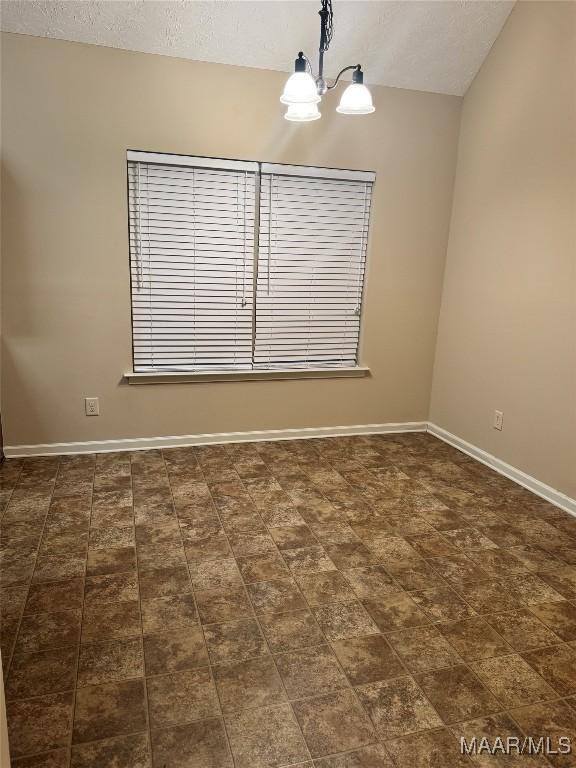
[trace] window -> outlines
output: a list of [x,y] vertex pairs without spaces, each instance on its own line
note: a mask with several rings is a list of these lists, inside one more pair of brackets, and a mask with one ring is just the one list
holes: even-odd
[[374,173],[128,152],[129,214],[134,369],[135,373],[264,371],[350,368],[357,365],[361,307],[372,188]]

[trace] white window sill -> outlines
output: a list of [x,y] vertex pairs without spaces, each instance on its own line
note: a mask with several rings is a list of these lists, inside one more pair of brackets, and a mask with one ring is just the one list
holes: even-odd
[[351,378],[365,377],[370,375],[370,368],[357,366],[345,368],[291,369],[255,370],[212,372],[129,372],[124,374],[124,380],[131,384],[199,383],[213,382],[306,379]]

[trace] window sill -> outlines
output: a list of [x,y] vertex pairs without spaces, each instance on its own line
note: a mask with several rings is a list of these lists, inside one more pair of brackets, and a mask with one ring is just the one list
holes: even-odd
[[124,380],[131,384],[197,383],[236,381],[310,379],[347,378],[358,378],[370,376],[370,368],[360,366],[344,368],[292,369],[256,370],[213,372],[145,372],[141,373],[131,372],[124,374]]

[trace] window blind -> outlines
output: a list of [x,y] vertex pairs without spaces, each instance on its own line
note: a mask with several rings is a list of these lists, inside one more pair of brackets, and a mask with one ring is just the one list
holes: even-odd
[[253,338],[255,197],[257,164],[188,157],[154,155],[131,152],[128,156],[129,210],[134,368],[136,372],[156,371],[225,370],[248,369],[252,367]]
[[369,173],[328,170],[323,176],[322,169],[278,166],[263,164],[260,191],[260,217],[254,360],[255,368],[304,368],[349,367],[357,364],[360,321],[373,176]]

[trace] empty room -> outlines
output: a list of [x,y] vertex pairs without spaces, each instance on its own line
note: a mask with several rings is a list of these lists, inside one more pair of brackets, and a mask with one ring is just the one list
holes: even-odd
[[0,0],[1,285],[0,367],[0,768],[576,768],[576,0]]

